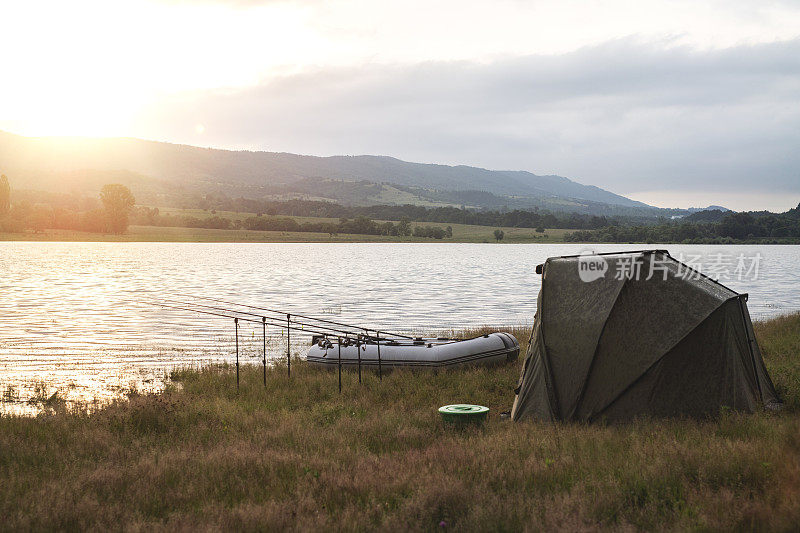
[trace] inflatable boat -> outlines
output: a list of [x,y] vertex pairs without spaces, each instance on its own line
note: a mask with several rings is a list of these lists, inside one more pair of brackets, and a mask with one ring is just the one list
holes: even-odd
[[380,365],[382,369],[397,368],[435,368],[468,365],[491,365],[515,360],[519,353],[519,345],[515,337],[502,331],[470,339],[420,338],[375,341],[371,339],[357,342],[351,339],[343,339],[340,344],[336,338],[322,337],[315,337],[314,342],[307,355],[307,360],[312,366],[334,369],[340,365],[344,368],[355,368],[360,364],[362,368],[378,369],[380,356]]

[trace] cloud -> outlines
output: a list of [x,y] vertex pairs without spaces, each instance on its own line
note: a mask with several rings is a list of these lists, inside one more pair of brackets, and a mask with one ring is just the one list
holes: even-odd
[[[196,144],[318,154],[385,154],[412,160],[561,174],[624,194],[658,190],[720,190],[784,192],[800,196],[800,40],[705,51],[623,39],[557,56],[512,57],[489,62],[430,62],[407,65],[382,64],[310,70],[296,75],[272,78],[250,88],[180,93],[156,103],[141,116],[135,134]],[[205,126],[201,137],[194,131],[198,122]]]

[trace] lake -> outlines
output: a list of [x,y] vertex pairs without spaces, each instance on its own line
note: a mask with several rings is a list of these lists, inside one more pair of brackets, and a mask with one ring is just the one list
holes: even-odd
[[[27,399],[56,392],[70,400],[104,402],[133,388],[142,392],[161,388],[169,368],[230,360],[234,354],[234,330],[232,321],[161,308],[144,303],[154,298],[188,299],[201,295],[399,332],[433,332],[470,326],[531,325],[541,280],[534,268],[548,257],[586,252],[662,248],[706,271],[715,270],[724,284],[750,295],[749,306],[754,320],[800,309],[800,246],[767,246],[518,244],[390,243],[92,243],[0,242],[0,411],[32,414],[38,408]],[[243,361],[260,362],[261,327],[245,324],[240,329]],[[282,357],[287,341],[279,330],[269,332],[270,357]],[[296,350],[309,339],[293,335]]]

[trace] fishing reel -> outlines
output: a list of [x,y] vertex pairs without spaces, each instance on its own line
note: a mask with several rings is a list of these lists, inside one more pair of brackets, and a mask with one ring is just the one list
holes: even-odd
[[325,349],[329,349],[333,347],[333,343],[326,337],[323,336],[317,340],[317,344],[319,348]]

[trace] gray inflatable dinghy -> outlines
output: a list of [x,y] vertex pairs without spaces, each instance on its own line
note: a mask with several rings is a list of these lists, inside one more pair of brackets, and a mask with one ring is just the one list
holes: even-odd
[[381,341],[379,346],[374,339],[359,342],[344,339],[340,346],[336,338],[315,337],[315,342],[307,353],[307,361],[313,366],[334,369],[341,363],[342,367],[351,368],[356,367],[360,363],[363,368],[379,368],[379,354],[381,368],[426,368],[449,367],[471,364],[486,365],[502,363],[515,360],[519,353],[519,344],[515,337],[505,332],[497,332],[466,340],[439,338],[422,338]]

